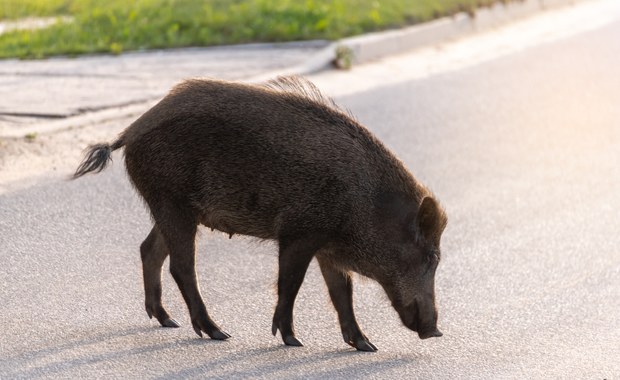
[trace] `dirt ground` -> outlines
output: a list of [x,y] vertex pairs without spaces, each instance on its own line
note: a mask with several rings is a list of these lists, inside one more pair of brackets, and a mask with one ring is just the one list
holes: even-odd
[[85,149],[89,145],[94,143],[110,141],[131,123],[137,116],[72,128],[51,133],[19,138],[0,138],[0,194],[17,190],[29,186],[44,178],[61,177],[69,177],[78,165]]

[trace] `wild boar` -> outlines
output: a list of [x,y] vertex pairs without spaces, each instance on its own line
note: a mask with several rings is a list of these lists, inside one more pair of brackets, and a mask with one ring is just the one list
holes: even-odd
[[203,332],[213,339],[223,340],[230,337],[209,316],[198,288],[195,267],[195,235],[200,224],[223,232],[276,240],[279,248],[278,300],[273,319],[272,334],[279,330],[285,345],[302,346],[293,327],[293,308],[296,296],[312,258],[316,257],[338,316],[344,341],[360,351],[377,351],[357,324],[352,305],[352,271],[373,279],[382,286],[404,324],[423,339],[442,335],[437,328],[434,283],[435,272],[440,260],[440,239],[447,222],[446,214],[434,197],[373,134],[309,82],[297,77],[283,77],[263,85],[255,85],[204,79],[188,80],[174,87],[168,95],[134,122],[112,143],[91,146],[73,178],[105,168],[114,150],[124,147],[126,170],[131,181],[150,209],[154,226],[140,248],[143,267],[146,312],[163,326],[178,327],[162,304],[161,274],[164,260],[170,255],[170,270],[189,309],[194,330],[201,337]]

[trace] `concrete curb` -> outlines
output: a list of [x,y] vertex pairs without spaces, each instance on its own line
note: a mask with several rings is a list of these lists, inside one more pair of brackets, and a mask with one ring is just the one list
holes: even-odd
[[459,13],[451,17],[446,17],[423,24],[392,31],[373,33],[344,39],[338,42],[337,45],[347,47],[353,54],[353,64],[364,63],[430,45],[437,44],[479,32],[485,31],[534,14],[538,12],[558,7],[572,5],[582,0],[525,0],[520,2],[498,3],[491,7],[478,9],[474,18],[465,13]]
[[[478,9],[474,17],[461,13],[422,24],[402,29],[368,34],[344,39],[330,44],[320,50],[305,62],[287,69],[270,72],[244,79],[252,83],[259,83],[283,75],[306,75],[333,67],[333,63],[337,58],[337,49],[344,47],[352,54],[352,64],[361,64],[431,45],[438,44],[494,28],[539,12],[559,7],[573,5],[587,0],[524,0],[519,2],[499,3],[491,7]],[[75,127],[95,124],[139,115],[155,103],[152,99],[142,102],[137,102],[129,106],[86,113],[65,119],[43,122],[12,130],[3,131],[0,137],[19,138],[29,134],[44,134]]]
[[450,17],[445,17],[422,24],[395,30],[378,32],[342,39],[327,46],[304,64],[292,67],[284,71],[268,73],[250,79],[249,82],[260,82],[278,75],[302,75],[317,72],[331,67],[337,57],[337,48],[342,47],[350,50],[353,64],[361,64],[431,45],[438,44],[475,33],[489,30],[532,15],[536,13],[560,7],[573,5],[587,0],[523,0],[519,2],[497,3],[491,7],[477,9],[474,17],[462,12]]

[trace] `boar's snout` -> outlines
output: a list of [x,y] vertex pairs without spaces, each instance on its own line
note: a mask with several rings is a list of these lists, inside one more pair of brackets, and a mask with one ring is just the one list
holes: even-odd
[[439,337],[443,336],[443,333],[441,332],[436,328],[433,330],[426,331],[424,332],[418,332],[419,338],[422,339],[427,339],[433,337]]
[[419,339],[427,339],[433,337],[441,337],[443,334],[437,329],[437,311],[433,301],[417,300],[411,304],[404,308],[403,312],[399,313],[404,324],[410,329],[418,333]]

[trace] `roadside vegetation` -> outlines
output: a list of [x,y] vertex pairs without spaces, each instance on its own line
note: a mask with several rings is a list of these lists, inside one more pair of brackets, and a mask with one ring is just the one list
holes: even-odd
[[333,40],[361,33],[405,26],[464,11],[471,13],[478,7],[504,0],[272,0],[20,0],[0,0],[0,21],[13,20],[29,17],[63,17],[62,21],[46,28],[33,30],[14,30],[0,34],[0,57],[39,58],[55,55],[74,55],[103,52],[116,54],[125,51],[194,46],[202,46],[256,42],[273,42],[318,39]]

